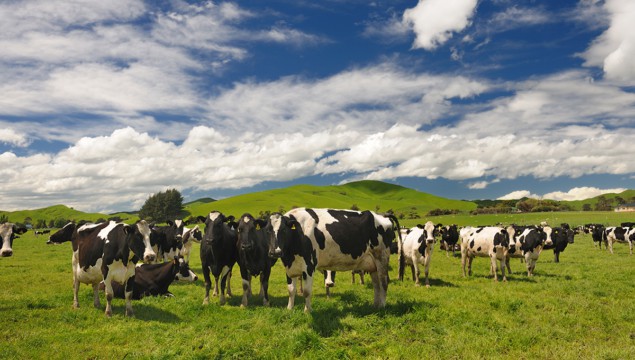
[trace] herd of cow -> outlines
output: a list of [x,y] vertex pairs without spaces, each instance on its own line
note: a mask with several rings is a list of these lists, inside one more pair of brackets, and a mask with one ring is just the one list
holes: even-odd
[[[242,306],[247,306],[252,292],[251,277],[260,277],[260,293],[264,305],[269,305],[268,284],[272,266],[280,259],[285,269],[289,296],[287,309],[293,309],[298,278],[305,301],[305,312],[311,312],[311,298],[314,273],[324,272],[327,295],[337,270],[371,275],[374,292],[374,306],[384,308],[389,279],[388,270],[390,253],[398,252],[398,279],[403,280],[405,267],[410,266],[415,284],[419,285],[419,264],[423,264],[425,285],[429,287],[428,275],[432,252],[438,236],[447,256],[460,248],[463,277],[472,274],[471,268],[474,257],[490,257],[490,272],[497,282],[499,261],[503,281],[506,281],[505,268],[511,274],[510,258],[524,258],[528,276],[532,276],[541,250],[554,249],[554,262],[559,262],[559,254],[572,242],[577,231],[590,233],[596,246],[603,244],[612,254],[614,242],[629,243],[631,255],[635,236],[635,223],[624,223],[619,227],[605,227],[599,224],[587,224],[574,230],[566,223],[559,227],[541,226],[484,226],[459,228],[455,225],[441,225],[430,222],[408,229],[401,229],[396,216],[368,211],[304,208],[296,208],[284,214],[274,213],[267,220],[257,219],[247,213],[237,219],[212,210],[207,217],[198,216],[198,221],[204,224],[204,232],[196,225],[189,229],[182,220],[170,221],[167,226],[156,226],[141,220],[131,225],[115,222],[77,224],[72,221],[49,237],[47,244],[72,243],[73,307],[79,307],[78,292],[81,283],[93,285],[95,307],[100,307],[99,290],[105,291],[107,304],[105,314],[111,317],[113,296],[125,299],[127,317],[133,315],[131,300],[148,295],[171,295],[167,289],[174,280],[194,281],[198,278],[189,268],[189,258],[193,240],[200,243],[200,256],[205,285],[204,305],[208,303],[212,283],[210,273],[215,279],[213,296],[219,295],[221,305],[225,303],[225,293],[231,296],[230,280],[233,266],[238,262],[243,288]],[[1,257],[13,256],[12,240],[28,229],[4,222],[0,227],[2,242]]]

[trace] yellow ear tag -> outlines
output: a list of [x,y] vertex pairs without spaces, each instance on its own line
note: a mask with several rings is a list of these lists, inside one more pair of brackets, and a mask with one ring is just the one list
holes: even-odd
[[294,230],[296,229],[295,225],[292,225],[291,229]]
[[260,226],[258,223],[256,226],[256,230],[260,230]]

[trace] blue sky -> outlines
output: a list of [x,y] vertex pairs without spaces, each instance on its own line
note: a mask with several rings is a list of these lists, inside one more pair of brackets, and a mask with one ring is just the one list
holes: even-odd
[[630,0],[531,1],[527,0],[315,1],[207,1],[76,0],[70,1],[9,1],[0,3],[0,162],[0,209],[9,210],[43,207],[60,203],[85,211],[137,210],[150,194],[176,187],[190,200],[205,196],[220,198],[299,183],[326,185],[366,179],[382,180],[453,199],[516,198],[524,196],[572,200],[635,187],[635,61],[635,3]]

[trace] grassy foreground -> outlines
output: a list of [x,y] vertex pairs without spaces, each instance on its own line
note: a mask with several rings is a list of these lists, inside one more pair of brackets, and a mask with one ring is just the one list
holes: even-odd
[[[380,358],[472,359],[481,358],[544,359],[632,359],[635,355],[635,258],[628,255],[628,246],[618,244],[614,256],[595,248],[589,235],[579,235],[561,256],[561,263],[555,264],[550,250],[541,255],[534,278],[527,278],[518,260],[512,259],[513,274],[507,283],[494,283],[489,276],[489,260],[481,258],[474,259],[474,274],[470,279],[461,277],[459,257],[446,257],[445,253],[435,249],[431,267],[431,288],[415,288],[408,271],[404,283],[396,281],[396,256],[391,257],[392,269],[386,309],[377,310],[372,307],[373,293],[369,275],[365,285],[351,283],[350,272],[339,272],[331,300],[325,297],[322,276],[317,275],[312,314],[303,314],[303,297],[296,297],[296,308],[286,311],[287,291],[282,265],[278,261],[273,272],[270,287],[272,307],[264,308],[259,297],[253,296],[247,309],[239,308],[242,293],[237,267],[233,283],[234,295],[224,307],[219,306],[217,297],[207,306],[202,306],[204,286],[201,280],[193,284],[174,284],[170,287],[176,298],[146,298],[133,303],[136,318],[124,318],[124,300],[114,300],[114,316],[109,319],[103,315],[105,300],[102,294],[102,309],[92,308],[92,288],[83,284],[80,290],[80,309],[71,309],[72,298],[71,253],[70,243],[56,246],[45,244],[47,238],[28,232],[14,242],[14,257],[0,258],[0,359],[36,359],[209,358],[270,359],[307,358],[311,359]],[[201,276],[197,247],[193,250],[192,267]],[[253,286],[257,294],[259,283],[257,278]]]

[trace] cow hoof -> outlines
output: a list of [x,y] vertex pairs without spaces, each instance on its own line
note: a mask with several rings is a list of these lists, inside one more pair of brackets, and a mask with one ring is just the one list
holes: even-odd
[[130,311],[127,310],[125,314],[127,318],[128,317],[134,317],[134,313],[131,309]]
[[268,301],[263,301],[263,306],[267,307],[271,306],[270,305]]
[[106,311],[105,314],[106,317],[111,318],[112,316],[112,312],[110,311]]
[[415,287],[420,287],[421,285],[419,283],[415,283]]
[[430,288],[430,285],[428,284],[424,285],[427,287],[425,288]]
[[203,305],[209,305],[209,298],[205,298],[203,302]]

